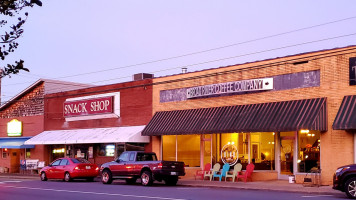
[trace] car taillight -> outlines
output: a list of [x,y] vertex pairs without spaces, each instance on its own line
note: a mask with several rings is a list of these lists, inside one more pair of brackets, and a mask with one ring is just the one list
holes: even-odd
[[160,168],[160,170],[163,166],[162,162],[161,164],[160,162],[157,167],[158,168]]
[[99,167],[95,167],[97,168],[94,170],[98,171],[99,169]]
[[73,169],[78,170],[79,170],[79,167],[78,166]]

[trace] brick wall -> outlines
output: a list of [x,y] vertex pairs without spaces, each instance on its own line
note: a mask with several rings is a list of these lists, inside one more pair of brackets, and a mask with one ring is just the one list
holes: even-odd
[[35,88],[31,91],[27,92],[24,96],[20,98],[15,100],[12,104],[5,108],[0,111],[0,118],[4,118],[19,117],[26,116],[43,115],[44,113],[44,99],[43,101],[44,93],[44,84],[42,83],[41,85]]
[[[331,184],[333,174],[337,167],[354,162],[353,157],[354,153],[353,146],[353,133],[343,131],[333,130],[332,125],[337,113],[342,100],[345,95],[356,95],[356,86],[349,86],[349,57],[356,57],[356,47],[351,47],[310,53],[263,61],[200,71],[192,73],[163,77],[154,79],[153,98],[153,113],[160,111],[180,110],[196,108],[202,108],[261,103],[327,97],[327,103],[328,131],[321,134],[321,158],[322,178],[323,184]],[[320,70],[320,87],[302,88],[278,91],[270,91],[258,93],[207,98],[195,99],[174,102],[160,103],[159,95],[161,90],[166,90],[233,81],[268,77],[285,74],[307,71]],[[292,63],[308,60],[308,63],[295,65]]]
[[[54,94],[46,95],[45,106],[45,130],[58,130],[71,129],[98,128],[111,127],[144,125],[148,123],[152,116],[152,86],[149,85],[153,82],[149,79],[140,81],[130,82],[84,89]],[[90,120],[83,120],[66,122],[63,113],[63,104],[67,98],[70,98],[88,96],[98,94],[112,93],[115,92],[120,92],[120,118],[109,118]],[[146,86],[140,86],[145,84],[149,84]]]

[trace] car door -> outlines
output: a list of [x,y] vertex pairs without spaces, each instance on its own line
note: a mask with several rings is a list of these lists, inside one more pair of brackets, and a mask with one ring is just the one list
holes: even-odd
[[113,176],[122,176],[126,175],[126,165],[129,160],[129,152],[125,152],[120,155],[120,157],[116,160],[117,161],[110,166],[110,167]]
[[59,165],[60,166],[55,167],[57,168],[57,177],[60,179],[64,179],[64,173],[68,170],[67,168],[69,165],[69,161],[66,159],[62,159]]
[[47,169],[46,174],[47,178],[56,178],[56,175],[57,171],[56,167],[60,165],[59,164],[61,161],[61,159],[58,159],[56,160],[50,164],[48,170]]

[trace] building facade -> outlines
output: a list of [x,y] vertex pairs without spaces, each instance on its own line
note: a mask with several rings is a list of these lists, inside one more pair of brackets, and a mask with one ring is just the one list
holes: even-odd
[[[313,52],[267,60],[157,78],[153,82],[153,117],[142,133],[146,136],[152,136],[152,147],[159,155],[160,159],[184,161],[188,167],[186,171],[193,173],[207,163],[228,163],[232,166],[240,160],[244,166],[251,162],[255,162],[254,180],[262,180],[285,179],[293,175],[298,183],[302,182],[309,172],[316,172],[320,175],[322,184],[331,184],[333,174],[337,167],[355,162],[355,138],[352,118],[355,100],[346,100],[345,106],[342,106],[343,99],[356,94],[355,78],[356,66],[354,62],[356,57],[356,46],[342,48]],[[333,125],[338,114],[340,123]],[[347,109],[346,113],[340,111],[341,106]],[[344,125],[344,119],[348,119],[348,124]]]
[[72,157],[88,159],[91,162],[100,165],[106,162],[112,161],[125,150],[151,150],[150,139],[148,136],[141,136],[141,132],[152,116],[152,79],[146,79],[129,82],[102,86],[91,87],[75,90],[45,95],[44,106],[45,110],[44,119],[44,131],[25,142],[28,145],[43,145],[48,149],[50,162],[60,157]]

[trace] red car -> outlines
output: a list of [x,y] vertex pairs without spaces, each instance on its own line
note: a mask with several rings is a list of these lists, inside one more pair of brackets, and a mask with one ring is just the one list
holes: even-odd
[[41,169],[39,174],[42,181],[46,181],[48,179],[62,179],[67,182],[71,181],[72,179],[81,178],[87,179],[89,181],[93,181],[95,177],[99,176],[99,169],[97,165],[93,164],[92,164],[88,161],[84,159],[74,158],[59,158],[51,163],[51,164]]

